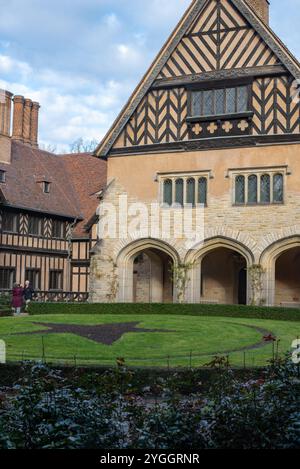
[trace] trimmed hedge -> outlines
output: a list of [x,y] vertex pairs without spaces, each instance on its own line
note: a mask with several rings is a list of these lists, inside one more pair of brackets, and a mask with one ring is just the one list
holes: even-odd
[[226,317],[235,317],[293,321],[300,321],[300,309],[275,307],[259,307],[251,306],[229,305],[185,304],[111,304],[68,303],[32,303],[30,306],[30,315],[57,314],[147,314],[184,315]]
[[9,316],[12,314],[11,311],[11,299],[10,294],[0,292],[0,317]]
[[12,314],[11,310],[8,310],[0,309],[0,317],[7,317],[12,316]]

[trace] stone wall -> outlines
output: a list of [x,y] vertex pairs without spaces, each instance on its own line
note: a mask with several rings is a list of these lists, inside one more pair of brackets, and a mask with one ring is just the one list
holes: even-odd
[[[91,275],[91,301],[106,301],[110,290],[111,264],[100,259],[110,256],[115,261],[119,287],[116,301],[133,301],[132,296],[129,292],[133,287],[131,256],[139,253],[150,245],[171,256],[175,262],[184,263],[191,261],[195,263],[189,275],[189,284],[186,295],[186,301],[199,301],[201,269],[199,265],[204,255],[220,246],[234,250],[244,257],[248,269],[253,265],[262,264],[262,285],[255,301],[272,305],[275,301],[275,260],[292,238],[295,246],[300,245],[300,190],[299,186],[300,166],[300,145],[283,145],[278,147],[225,151],[155,155],[146,155],[133,157],[113,158],[109,161],[109,176],[112,180],[102,200],[116,206],[120,196],[128,195],[128,205],[134,202],[142,202],[150,210],[151,202],[159,200],[159,186],[154,175],[158,172],[171,171],[175,172],[209,170],[213,177],[209,180],[207,206],[204,210],[205,243],[192,252],[187,248],[185,239],[168,238],[153,236],[144,237],[134,236],[99,241],[94,257],[94,268]],[[265,167],[269,169],[272,165],[285,167],[285,199],[283,204],[247,206],[234,206],[233,201],[233,188],[229,168]],[[248,283],[248,303],[253,302],[253,289],[249,278]],[[300,296],[289,294],[276,298],[276,303]],[[171,212],[172,230],[176,227],[176,220],[173,209],[167,209]],[[104,274],[100,277],[94,274],[98,269]],[[273,255],[273,246],[280,246]],[[212,291],[210,296],[219,297]],[[219,301],[224,301],[220,296]]]

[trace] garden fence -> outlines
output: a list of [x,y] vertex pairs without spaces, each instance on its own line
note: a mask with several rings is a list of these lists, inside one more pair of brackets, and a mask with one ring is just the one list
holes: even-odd
[[[193,369],[201,367],[219,367],[248,368],[261,367],[266,365],[266,359],[258,356],[254,350],[234,351],[230,353],[209,354],[199,353],[195,349],[188,352],[179,353],[175,355],[160,355],[148,357],[141,357],[127,356],[108,358],[100,355],[94,356],[75,354],[60,356],[54,355],[47,351],[47,336],[41,336],[40,351],[35,355],[24,350],[20,353],[10,353],[9,362],[39,361],[50,365],[53,364],[74,367],[80,367],[84,366],[91,367],[96,366],[105,367],[109,367],[119,364],[124,364],[129,367],[146,368],[144,367],[171,369],[180,368]],[[283,356],[287,352],[280,349],[280,340],[273,341],[269,349],[267,362],[271,363]]]

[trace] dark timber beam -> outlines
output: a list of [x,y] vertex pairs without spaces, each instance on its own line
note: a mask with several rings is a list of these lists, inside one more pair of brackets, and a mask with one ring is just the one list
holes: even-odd
[[155,81],[153,87],[155,89],[179,87],[196,83],[202,83],[221,80],[229,80],[250,77],[277,76],[281,76],[288,73],[287,69],[281,65],[276,65],[274,66],[257,67],[249,68],[237,69],[221,70],[186,76],[162,79]]

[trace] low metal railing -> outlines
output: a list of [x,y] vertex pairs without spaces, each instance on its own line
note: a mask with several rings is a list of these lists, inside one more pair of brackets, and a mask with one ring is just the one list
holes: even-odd
[[[53,302],[51,303],[60,302],[64,303],[81,302],[87,302],[89,298],[89,292],[76,292],[54,291],[43,291],[37,290],[34,294],[33,300],[31,301],[38,302]],[[0,290],[0,294],[6,294],[11,295],[11,290]]]

